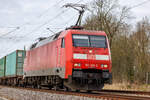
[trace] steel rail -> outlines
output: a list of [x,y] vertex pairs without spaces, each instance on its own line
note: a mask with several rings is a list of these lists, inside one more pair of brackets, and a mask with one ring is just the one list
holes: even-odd
[[[44,89],[36,89],[28,87],[29,88],[18,87],[4,86],[0,86],[0,88],[4,87],[8,88],[12,88],[26,90],[41,92],[51,93],[58,94],[70,95],[75,96],[82,96],[92,98],[98,98],[104,100],[102,99],[107,100],[150,100],[150,96],[145,96],[147,95],[143,96],[138,95],[141,93],[139,93],[135,96],[128,94],[130,95],[126,95],[127,93],[125,92],[124,94],[123,91],[117,90],[113,90],[113,92],[109,90],[95,91],[91,92],[93,93],[81,92],[77,92],[69,91],[71,92],[61,90],[59,91]],[[142,93],[144,93],[143,91]],[[116,91],[118,92],[115,92]]]

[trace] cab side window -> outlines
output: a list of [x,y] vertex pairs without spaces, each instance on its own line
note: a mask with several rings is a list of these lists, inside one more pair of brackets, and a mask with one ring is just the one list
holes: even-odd
[[65,48],[65,42],[64,38],[62,38],[61,43],[61,48]]

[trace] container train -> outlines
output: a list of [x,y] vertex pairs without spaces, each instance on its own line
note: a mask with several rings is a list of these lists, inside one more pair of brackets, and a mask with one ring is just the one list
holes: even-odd
[[89,91],[96,90],[101,90],[106,83],[111,84],[112,80],[111,69],[112,66],[111,61],[111,56],[109,44],[107,36],[105,32],[101,31],[91,31],[82,29],[78,27],[74,27],[65,30],[61,32],[42,40],[34,45],[31,49],[26,51],[22,50],[18,50],[0,59],[0,84],[8,85],[21,86],[25,87],[30,86],[34,88],[49,87],[47,88],[58,90],[56,89],[73,90],[85,90]]

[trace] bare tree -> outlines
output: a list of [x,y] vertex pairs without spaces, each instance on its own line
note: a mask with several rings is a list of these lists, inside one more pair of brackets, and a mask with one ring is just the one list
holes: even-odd
[[136,67],[135,74],[136,72],[136,78],[138,75],[138,78],[139,76],[138,81],[142,83],[143,82],[145,82],[145,76],[146,72],[150,71],[150,61],[149,63],[150,57],[150,44],[149,46],[150,40],[150,24],[148,19],[146,18],[143,19],[143,20],[137,23],[136,30],[131,37],[132,37],[132,41],[134,41],[133,47],[135,54],[135,59],[134,64]]
[[117,2],[117,0],[95,0],[93,4],[93,8],[91,16],[88,17],[85,21],[84,27],[87,29],[94,30],[100,30],[105,31],[109,39],[111,48],[112,56],[112,70],[113,76],[116,82],[123,82],[125,81],[129,83],[145,83],[146,80],[145,75],[148,72],[150,72],[150,24],[148,19],[146,18],[136,24],[136,28],[134,32],[132,32],[131,27],[128,23],[128,19],[130,19],[129,13],[130,13],[129,9],[125,7],[120,7],[120,6]]
[[93,30],[102,30],[106,32],[108,36],[110,43],[110,47],[111,47],[113,40],[114,36],[118,33],[119,33],[120,28],[124,26],[126,24],[125,20],[129,18],[129,9],[125,7],[120,7],[118,3],[117,5],[117,0],[95,0],[95,1],[93,5],[93,9],[94,9],[91,16],[86,19],[85,24],[84,23],[85,28]]

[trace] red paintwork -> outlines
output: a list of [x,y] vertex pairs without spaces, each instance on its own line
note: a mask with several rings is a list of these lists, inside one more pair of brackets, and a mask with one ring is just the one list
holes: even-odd
[[[104,49],[105,48],[97,48],[79,47],[73,47],[72,40],[72,34],[79,34],[98,35],[102,35],[106,36],[106,34],[104,32],[100,31],[94,31],[76,30],[67,30],[63,32],[62,32],[58,38],[58,39],[43,46],[36,48],[32,50],[27,51],[24,67],[24,71],[36,70],[40,70],[55,67],[66,67],[65,74],[65,78],[68,78],[68,75],[72,75],[72,69],[75,68],[79,68],[78,66],[76,67],[73,66],[75,62],[76,63],[81,63],[81,67],[79,67],[83,69],[87,69],[89,68],[87,64],[90,66],[93,64],[97,65],[96,66],[92,68],[96,69],[109,69],[110,73],[111,71],[111,61],[109,45],[108,44],[108,48]],[[78,53],[87,54],[89,59],[87,60],[73,59],[73,53]],[[95,60],[95,56],[96,54],[103,55],[109,55],[110,59],[109,61],[105,61]],[[61,48],[61,40],[64,36],[65,42],[65,48]],[[101,64],[108,64],[109,67],[107,68],[101,68],[100,65]],[[94,52],[90,53],[89,54],[89,50],[91,50]],[[107,41],[108,43],[108,40]]]

